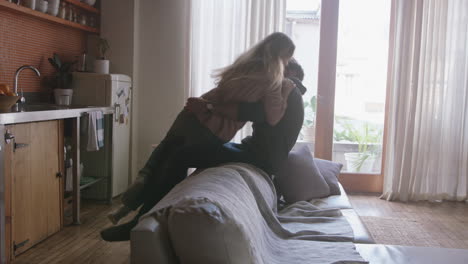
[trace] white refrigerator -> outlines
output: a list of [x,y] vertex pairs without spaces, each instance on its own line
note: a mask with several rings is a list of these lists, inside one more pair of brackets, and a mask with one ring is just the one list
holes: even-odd
[[108,179],[97,185],[91,192],[90,196],[109,199],[122,193],[128,188],[130,173],[130,140],[131,132],[130,119],[132,83],[130,77],[122,74],[107,74],[85,73],[77,72],[73,74],[73,91],[72,105],[101,106],[113,107],[115,111],[113,117],[107,116],[104,123],[104,148],[96,153],[88,152],[81,150],[81,158],[84,163],[83,175],[91,175]]

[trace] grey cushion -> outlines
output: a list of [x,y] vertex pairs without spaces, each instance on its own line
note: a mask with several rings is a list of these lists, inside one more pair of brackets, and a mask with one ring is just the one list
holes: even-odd
[[326,197],[331,193],[328,185],[324,178],[321,174],[315,163],[312,155],[307,146],[303,145],[292,150],[289,154],[288,159],[283,165],[276,176],[278,188],[287,203],[291,203],[318,198]]
[[319,159],[315,158],[314,161],[320,172],[323,177],[328,185],[330,190],[330,195],[339,195],[341,194],[339,185],[338,181],[338,177],[343,166],[342,164],[326,160]]
[[154,263],[159,263],[174,264],[179,263],[172,248],[167,228],[161,226],[161,225],[153,216],[141,218],[136,227],[132,229],[131,234],[130,247],[131,245],[131,263],[145,264]]
[[220,207],[204,198],[194,199],[185,200],[173,206],[170,210],[168,225],[169,232],[172,245],[180,263],[205,263],[209,264],[222,263],[238,264],[251,263],[253,258],[251,254],[250,244],[249,240],[245,234],[245,231],[235,219],[224,212]]

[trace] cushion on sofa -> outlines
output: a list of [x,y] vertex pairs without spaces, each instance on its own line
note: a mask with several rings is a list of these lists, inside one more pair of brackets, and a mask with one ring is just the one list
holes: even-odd
[[287,203],[293,203],[299,201],[304,201],[316,198],[327,197],[330,193],[330,188],[314,162],[314,158],[306,145],[302,145],[292,150],[289,154],[288,159],[283,165],[277,174],[276,177],[278,188]]
[[309,201],[311,203],[321,209],[351,209],[353,208],[350,203],[349,199],[346,193],[341,184],[339,184],[341,194],[339,195],[331,195],[327,197],[318,199],[313,199]]
[[132,229],[130,245],[131,247],[131,263],[145,264],[148,263],[177,263],[177,258],[174,253],[169,239],[169,235],[167,229],[162,227],[160,223],[153,217],[148,217],[141,219],[136,227]]
[[252,258],[249,247],[249,243],[240,227],[217,206],[212,202],[204,198],[185,200],[171,208],[168,223],[169,232],[172,245],[180,263],[247,263],[251,262]]
[[326,160],[319,159],[315,158],[314,161],[320,172],[323,177],[328,185],[330,190],[330,195],[339,195],[341,194],[338,179],[338,177],[343,166],[342,164]]

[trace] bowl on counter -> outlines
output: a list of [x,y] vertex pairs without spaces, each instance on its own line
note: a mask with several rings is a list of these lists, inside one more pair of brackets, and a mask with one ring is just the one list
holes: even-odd
[[1,96],[0,94],[0,111],[2,112],[9,111],[14,104],[20,99],[20,96]]

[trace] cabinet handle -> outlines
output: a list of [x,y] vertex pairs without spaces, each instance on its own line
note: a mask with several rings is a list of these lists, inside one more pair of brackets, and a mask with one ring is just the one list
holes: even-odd
[[15,141],[13,150],[15,153],[16,149],[27,147],[29,146],[29,144],[23,143],[16,143]]
[[63,176],[62,172],[57,172],[56,175],[57,178],[62,178]]
[[30,241],[29,239],[26,240],[21,242],[17,244],[15,243],[17,242],[13,242],[13,247],[14,251],[15,251],[21,247],[22,247]]

